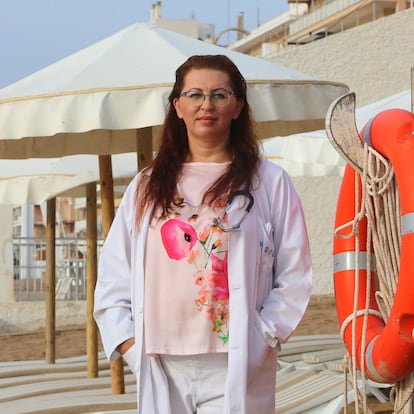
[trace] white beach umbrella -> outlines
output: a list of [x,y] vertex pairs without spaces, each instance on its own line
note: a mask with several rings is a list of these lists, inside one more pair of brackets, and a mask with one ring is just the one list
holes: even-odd
[[401,92],[390,96],[375,102],[356,109],[355,115],[356,117],[356,123],[358,130],[361,130],[366,123],[374,116],[380,112],[390,109],[403,109],[411,112],[411,102],[412,98],[411,89],[406,90]]
[[[264,154],[267,158],[281,166],[292,176],[320,176],[329,175],[342,176],[346,163],[342,157],[334,148],[328,139],[326,130],[319,130],[317,131],[307,132],[269,139],[263,142],[263,146]],[[411,110],[411,90],[408,89],[404,91],[356,109],[356,123],[359,131],[372,117],[381,112],[393,108]]]
[[[39,204],[47,200],[58,196],[77,197],[85,197],[85,185],[91,183],[100,181],[98,156],[89,154],[81,154],[55,158],[45,158],[15,159],[11,160],[5,159],[0,161],[0,204],[7,205]],[[127,183],[137,172],[137,153],[126,153],[112,155],[112,173],[114,181],[118,186]]]
[[330,143],[324,130],[310,132],[299,134],[295,134],[284,137],[276,137],[263,142],[263,150],[266,158],[279,165],[287,171],[289,175],[293,177],[300,176],[341,176],[345,167],[345,163],[341,156],[337,153]]
[[263,138],[310,130],[320,129],[323,125],[326,112],[331,102],[347,91],[346,85],[320,80],[265,60],[246,55],[153,26],[138,22],[101,41],[0,90],[0,158],[54,157],[81,153],[88,154],[110,154],[134,151],[142,128],[158,126],[163,122],[166,102],[174,81],[175,69],[190,56],[196,54],[225,54],[235,62],[248,82],[248,93],[254,116],[260,124],[259,134]]

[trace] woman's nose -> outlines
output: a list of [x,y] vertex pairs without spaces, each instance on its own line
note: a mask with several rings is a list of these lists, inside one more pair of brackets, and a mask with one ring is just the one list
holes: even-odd
[[211,95],[206,94],[204,95],[203,96],[203,101],[201,105],[201,107],[206,107],[208,108],[214,106],[213,101]]

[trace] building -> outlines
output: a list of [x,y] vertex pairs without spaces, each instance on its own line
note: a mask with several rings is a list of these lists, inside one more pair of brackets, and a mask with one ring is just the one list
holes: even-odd
[[213,24],[201,23],[196,20],[194,16],[190,19],[164,19],[162,16],[162,1],[158,1],[152,5],[151,12],[150,23],[164,29],[180,33],[187,36],[205,41],[213,41],[215,27]]
[[267,22],[233,44],[229,48],[239,52],[268,59],[273,59],[281,52],[287,49],[304,45],[390,15],[413,6],[413,0],[292,0],[288,0],[289,6],[289,11]]

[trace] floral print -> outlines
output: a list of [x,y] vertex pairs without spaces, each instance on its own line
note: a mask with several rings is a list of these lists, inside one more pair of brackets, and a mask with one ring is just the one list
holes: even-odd
[[227,344],[229,339],[228,323],[229,319],[229,295],[227,259],[227,251],[222,248],[227,245],[226,234],[215,224],[214,217],[210,218],[210,222],[197,232],[196,228],[199,223],[199,214],[192,211],[187,217],[187,222],[182,219],[186,204],[182,198],[176,198],[177,211],[173,212],[172,217],[167,217],[161,228],[162,243],[169,257],[174,260],[185,260],[196,269],[193,275],[198,295],[194,301],[196,308],[206,316],[211,323],[212,330],[223,345]]
[[178,219],[171,219],[162,225],[161,230],[161,234],[163,243],[169,257],[175,260],[180,260],[186,257],[193,247],[197,240],[197,233],[191,225]]

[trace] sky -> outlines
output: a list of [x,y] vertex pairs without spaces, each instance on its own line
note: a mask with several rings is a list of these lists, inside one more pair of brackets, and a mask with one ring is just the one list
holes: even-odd
[[[38,70],[96,42],[136,22],[150,22],[151,5],[157,0],[0,0],[0,88],[23,78]],[[190,19],[194,17],[200,22],[214,24],[216,36],[225,28],[236,27],[239,14],[243,11],[245,29],[249,31],[266,22],[288,11],[288,0],[162,0],[162,18],[167,19]],[[224,35],[221,39],[225,42],[234,40],[229,36]]]

